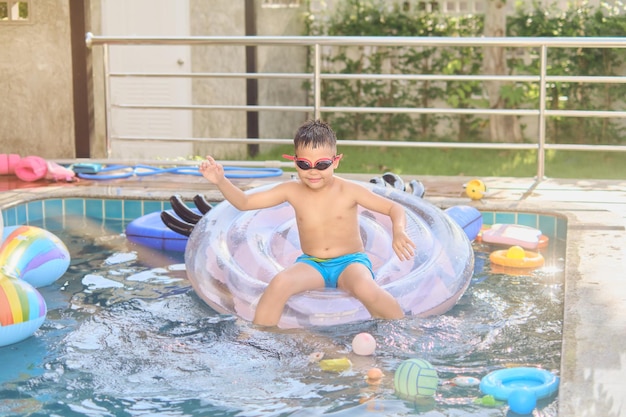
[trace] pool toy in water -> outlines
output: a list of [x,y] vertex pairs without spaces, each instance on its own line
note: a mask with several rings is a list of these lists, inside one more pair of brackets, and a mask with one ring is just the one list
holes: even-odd
[[384,376],[384,375],[381,369],[377,368],[370,368],[365,376],[365,380],[367,384],[372,385],[380,385]]
[[434,368],[428,361],[421,359],[408,359],[401,363],[394,375],[394,386],[396,394],[401,398],[407,400],[414,400],[419,397],[431,397],[435,395],[439,381],[437,372]]
[[487,190],[484,182],[478,179],[474,179],[465,184],[465,192],[467,196],[473,200],[479,200],[484,197]]
[[163,213],[158,212],[154,212],[138,218],[130,222],[126,227],[125,234],[129,241],[152,248],[160,250],[169,251],[184,252],[188,241],[188,237],[174,231],[163,223],[162,218]]
[[516,245],[524,248],[533,250],[539,248],[547,247],[549,239],[538,229],[527,226],[514,224],[503,224],[497,223],[483,230],[480,234],[480,240],[485,243],[500,245],[511,246]]
[[[185,253],[185,261],[188,277],[195,291],[207,304],[220,313],[236,315],[248,321],[253,321],[256,304],[270,281],[278,272],[291,265],[301,253],[296,221],[292,207],[285,203],[278,206],[261,210],[241,212],[225,201],[217,205],[194,226]],[[359,224],[365,251],[371,259],[377,282],[397,299],[405,314],[424,317],[444,313],[453,307],[467,288],[473,274],[474,254],[470,241],[459,225],[441,210],[423,199],[392,188],[362,183],[374,192],[404,205],[407,216],[407,233],[414,242],[418,242],[415,256],[410,261],[400,261],[393,251],[391,223],[388,217],[359,208]],[[359,301],[338,289],[320,289],[295,295],[288,300],[278,325],[282,328],[328,326],[372,319],[371,315]],[[252,192],[277,185],[272,184],[247,192]]]
[[513,246],[506,250],[498,250],[491,253],[489,257],[491,262],[494,264],[506,267],[525,269],[530,269],[542,267],[545,261],[543,256],[539,253],[525,250],[519,246]]
[[201,195],[196,195],[193,200],[197,208],[189,208],[183,201],[180,195],[174,195],[169,198],[172,210],[150,213],[131,221],[127,226],[125,232],[128,239],[132,242],[156,249],[168,251],[184,252],[187,246],[188,238],[194,226],[212,207]]
[[536,400],[550,397],[558,392],[559,378],[551,372],[540,368],[530,367],[514,367],[497,370],[490,373],[481,379],[480,386],[480,390],[485,394],[492,395],[496,400],[508,401],[512,393],[517,390],[524,389],[533,394]]
[[33,334],[44,323],[47,312],[47,307],[44,299],[35,287],[48,285],[60,278],[67,270],[70,260],[69,252],[61,240],[55,235],[43,229],[32,226],[15,226],[5,227],[1,209],[0,211],[0,346],[16,343],[25,339]]
[[482,229],[483,221],[482,214],[474,207],[463,205],[457,205],[445,209],[444,212],[452,218],[463,229],[470,240],[474,240],[478,235]]
[[450,383],[457,386],[462,387],[469,387],[478,386],[480,383],[480,379],[474,377],[464,376],[458,376],[453,378],[448,382]]
[[10,277],[0,272],[0,346],[5,346],[19,342],[29,337],[42,325],[45,320],[47,312],[47,307],[45,301],[39,292],[30,284],[18,278]]
[[473,402],[474,404],[489,407],[497,407],[505,404],[504,403],[504,402],[497,400],[491,395],[485,395],[481,397],[474,399]]
[[35,287],[43,287],[51,284],[61,277],[68,269],[70,262],[70,254],[64,243],[54,234],[44,229],[33,226],[13,226],[4,228],[2,234],[3,240],[0,246],[0,266],[6,275],[24,280]]
[[529,390],[525,388],[521,388],[513,390],[509,396],[508,400],[508,404],[511,410],[516,413],[522,415],[526,415],[532,413],[532,412],[536,406],[537,400],[534,394]]
[[324,359],[319,361],[320,368],[324,371],[331,372],[337,372],[339,373],[348,370],[353,366],[350,360],[346,358],[339,358],[337,359]]
[[375,351],[376,347],[376,341],[372,335],[368,333],[364,332],[358,334],[353,338],[352,343],[352,348],[354,353],[358,355],[365,356],[373,355]]

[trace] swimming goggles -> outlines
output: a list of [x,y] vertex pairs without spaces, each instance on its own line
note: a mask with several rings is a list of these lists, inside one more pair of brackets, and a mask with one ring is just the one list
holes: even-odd
[[294,161],[298,168],[305,170],[315,169],[321,171],[328,169],[335,161],[341,159],[342,155],[337,155],[331,158],[323,158],[319,159],[313,163],[309,160],[305,158],[299,158],[295,156],[291,155],[283,154],[284,158]]

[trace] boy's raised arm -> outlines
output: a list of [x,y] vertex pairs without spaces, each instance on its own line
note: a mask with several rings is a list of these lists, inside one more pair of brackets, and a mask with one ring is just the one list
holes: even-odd
[[199,170],[205,179],[216,185],[226,200],[230,202],[234,207],[240,210],[251,210],[269,207],[277,205],[285,201],[285,199],[279,185],[268,190],[251,194],[244,193],[241,189],[234,185],[225,175],[223,165],[215,161],[213,157],[207,156],[205,160],[199,165]]

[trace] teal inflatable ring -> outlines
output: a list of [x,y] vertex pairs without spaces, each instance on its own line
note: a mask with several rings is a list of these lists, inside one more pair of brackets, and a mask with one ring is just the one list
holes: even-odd
[[544,369],[529,367],[514,367],[494,371],[483,377],[480,383],[480,391],[486,395],[491,395],[498,400],[507,401],[511,393],[518,389],[526,389],[535,394],[536,399],[548,398],[556,393],[558,389],[559,377]]

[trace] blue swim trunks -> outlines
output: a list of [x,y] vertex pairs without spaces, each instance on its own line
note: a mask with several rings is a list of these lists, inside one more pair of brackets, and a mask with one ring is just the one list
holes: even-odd
[[349,254],[333,258],[318,258],[303,254],[296,259],[296,262],[301,262],[312,266],[323,276],[326,288],[337,288],[338,280],[339,276],[348,265],[355,263],[359,263],[365,265],[370,271],[374,279],[371,261],[366,254],[362,252]]

